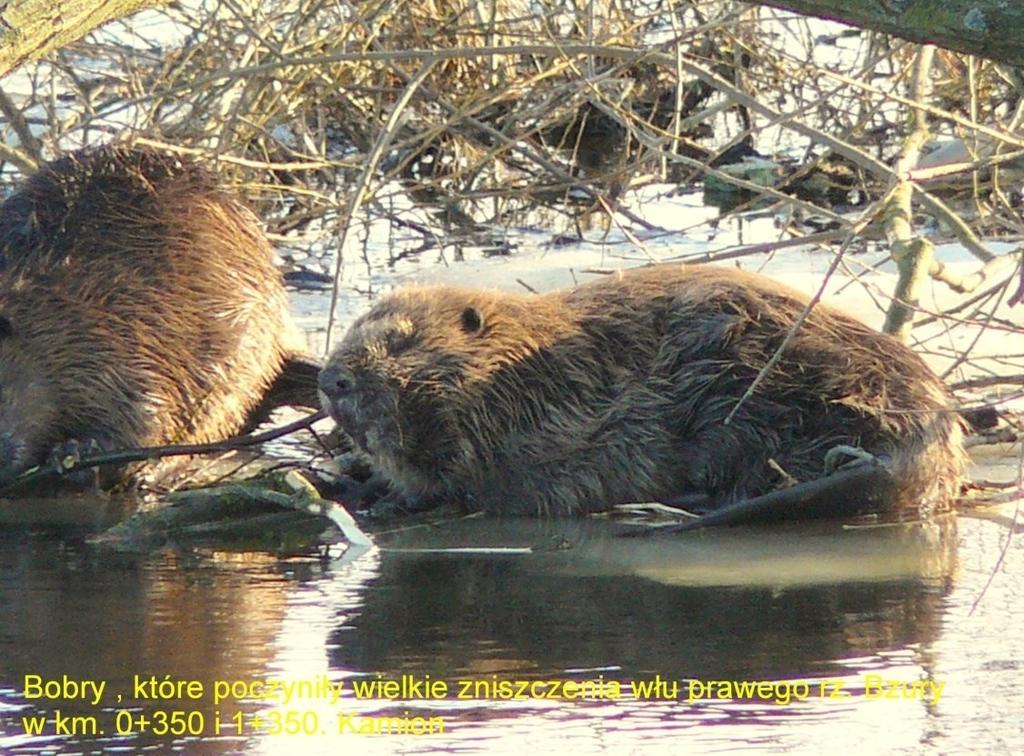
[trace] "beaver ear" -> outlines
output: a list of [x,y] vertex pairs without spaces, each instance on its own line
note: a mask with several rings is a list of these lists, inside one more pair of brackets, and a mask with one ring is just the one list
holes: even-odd
[[11,322],[6,316],[0,315],[0,339],[4,339],[9,337],[13,334],[13,330]]
[[484,326],[484,321],[483,314],[475,307],[469,306],[464,309],[461,315],[461,326],[464,332],[475,335],[481,332]]

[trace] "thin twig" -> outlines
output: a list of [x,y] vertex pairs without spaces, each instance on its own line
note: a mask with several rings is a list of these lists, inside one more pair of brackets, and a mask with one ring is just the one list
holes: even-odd
[[230,451],[261,444],[309,427],[328,416],[325,411],[321,410],[291,423],[258,433],[247,434],[222,441],[202,444],[167,445],[158,447],[127,449],[85,457],[80,460],[69,470],[59,471],[51,467],[34,468],[25,472],[0,486],[0,495],[12,489],[57,475],[65,474],[71,470],[77,470],[107,465],[118,465],[167,457],[200,455]]

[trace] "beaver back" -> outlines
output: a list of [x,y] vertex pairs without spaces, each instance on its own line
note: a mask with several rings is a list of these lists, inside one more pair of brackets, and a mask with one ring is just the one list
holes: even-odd
[[253,213],[217,188],[214,178],[192,162],[146,150],[110,147],[76,153],[45,166],[0,207],[0,317],[0,431],[15,467],[38,463],[50,446],[69,438],[92,437],[114,447],[203,442],[222,438],[238,430],[295,345],[284,289],[268,244]]

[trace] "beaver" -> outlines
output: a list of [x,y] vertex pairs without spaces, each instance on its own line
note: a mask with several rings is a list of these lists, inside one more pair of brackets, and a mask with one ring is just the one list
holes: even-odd
[[823,477],[836,451],[866,453],[893,473],[885,507],[915,506],[926,512],[946,508],[959,491],[965,468],[961,423],[945,386],[908,346],[826,306],[816,305],[753,393],[739,401],[793,328],[808,301],[803,295],[756,274],[715,266],[662,265],[628,271],[566,291],[529,295],[440,287],[409,288],[391,293],[356,320],[319,375],[325,408],[397,490],[422,499],[453,499],[471,509],[503,514],[560,515],[592,512],[631,501],[696,502],[694,509],[710,510]]
[[[270,247],[254,214],[218,187],[215,177],[191,160],[140,148],[112,146],[75,152],[44,166],[0,206],[0,465],[6,477],[85,445],[107,449],[216,441],[239,431],[291,357],[302,356],[301,338],[290,319],[286,294]],[[141,473],[141,469],[106,470],[104,486]]]

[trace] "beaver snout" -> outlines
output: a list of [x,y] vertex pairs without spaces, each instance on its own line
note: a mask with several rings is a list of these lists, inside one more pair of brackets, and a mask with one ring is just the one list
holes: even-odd
[[328,365],[322,369],[318,377],[318,386],[323,395],[331,402],[341,399],[349,395],[354,387],[354,377],[351,371],[340,365]]
[[318,386],[323,406],[328,413],[336,422],[343,423],[351,422],[351,417],[354,412],[354,400],[355,378],[352,372],[344,366],[336,364],[329,364],[322,369],[318,377]]

